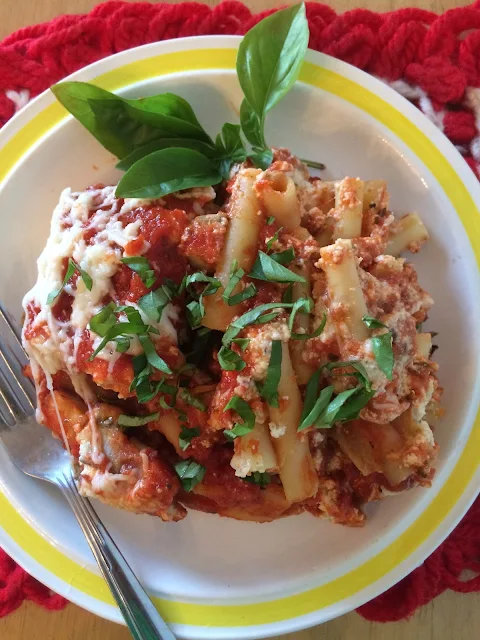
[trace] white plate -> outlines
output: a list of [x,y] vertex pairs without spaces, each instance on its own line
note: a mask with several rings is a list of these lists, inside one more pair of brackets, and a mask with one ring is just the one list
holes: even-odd
[[[301,76],[301,81],[268,118],[267,137],[272,145],[288,147],[301,156],[327,163],[326,177],[359,176],[365,179],[387,179],[395,212],[419,211],[431,234],[431,240],[416,260],[421,282],[437,301],[427,327],[438,332],[439,356],[446,414],[436,433],[441,450],[432,489],[417,489],[368,507],[368,524],[362,529],[347,529],[305,514],[269,524],[244,523],[195,512],[179,524],[166,524],[147,516],[137,516],[97,505],[103,519],[176,633],[185,638],[256,638],[307,627],[349,611],[382,592],[421,563],[454,527],[476,496],[479,485],[480,423],[475,421],[479,402],[480,319],[478,261],[480,254],[480,217],[474,202],[480,202],[480,188],[473,174],[447,139],[412,106],[380,82],[346,64],[310,51]],[[20,320],[20,300],[36,278],[36,259],[47,238],[50,216],[64,186],[82,190],[89,184],[116,180],[115,160],[45,92],[18,115],[0,133],[0,178],[5,178],[0,193],[0,258],[1,272],[0,297]],[[1,544],[16,560],[41,581],[83,607],[112,620],[121,620],[69,509],[55,489],[23,476],[0,454],[0,482]],[[207,37],[157,43],[118,54],[79,71],[71,79],[92,81],[131,97],[171,90],[189,99],[206,129],[215,134],[224,121],[236,121],[241,97],[234,70],[238,37]]]

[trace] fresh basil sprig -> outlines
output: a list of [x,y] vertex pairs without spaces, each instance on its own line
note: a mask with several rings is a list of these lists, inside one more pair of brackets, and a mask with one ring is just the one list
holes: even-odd
[[272,160],[271,152],[266,143],[264,129],[266,115],[289,91],[298,77],[308,46],[309,32],[305,9],[305,5],[301,3],[275,13],[261,21],[245,35],[239,47],[237,59],[237,75],[245,97],[240,113],[243,132],[253,148],[253,153],[249,155],[258,167],[267,168]]
[[162,197],[170,193],[194,187],[203,187],[217,184],[222,181],[222,177],[210,159],[193,149],[177,148],[171,148],[154,152],[142,158],[132,165],[120,181],[116,189],[116,197],[149,198],[153,199]]

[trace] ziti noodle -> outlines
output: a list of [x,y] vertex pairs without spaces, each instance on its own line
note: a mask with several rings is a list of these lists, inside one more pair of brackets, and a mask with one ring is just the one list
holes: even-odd
[[431,360],[432,335],[421,330],[433,301],[419,285],[414,267],[399,254],[418,251],[429,235],[416,213],[396,219],[389,210],[386,183],[349,177],[331,183],[310,177],[305,165],[285,149],[278,149],[266,171],[247,162],[233,166],[229,179],[216,186],[187,189],[152,201],[115,197],[115,187],[97,185],[77,194],[66,188],[54,212],[49,240],[38,262],[38,282],[24,298],[25,320],[23,338],[38,396],[37,420],[51,429],[73,456],[81,493],[130,511],[160,516],[164,520],[181,520],[190,508],[243,520],[267,521],[304,511],[340,524],[360,527],[365,521],[364,504],[389,494],[431,483],[436,446],[430,424],[441,413],[436,364]]

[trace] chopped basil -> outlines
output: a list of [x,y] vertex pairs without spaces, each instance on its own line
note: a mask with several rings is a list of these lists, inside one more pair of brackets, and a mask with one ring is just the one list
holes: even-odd
[[137,303],[140,309],[154,322],[160,322],[163,311],[172,299],[173,293],[171,289],[166,285],[162,285],[162,286],[140,298]]
[[245,361],[241,358],[239,354],[232,350],[228,347],[222,346],[218,352],[218,361],[220,365],[223,370],[232,371],[242,371],[246,365]]
[[313,405],[309,403],[309,410],[306,414],[307,403],[304,404],[304,409],[305,417],[303,414],[297,431],[301,431],[306,428],[313,425],[321,414],[327,407],[333,393],[333,386],[330,385],[321,390],[320,394],[316,400],[314,400]]
[[263,489],[271,482],[271,475],[267,472],[260,472],[256,471],[249,475],[243,478],[244,481],[258,485]]
[[108,331],[110,329],[116,324],[117,320],[114,311],[116,307],[114,303],[111,302],[100,310],[96,315],[91,318],[89,325],[91,330],[101,337],[104,337]]
[[230,272],[230,278],[228,283],[224,290],[222,295],[222,299],[230,306],[236,303],[230,301],[230,299],[234,290],[242,278],[245,273],[243,269],[238,267],[238,263],[235,259]]
[[82,269],[79,265],[70,258],[68,262],[67,270],[61,285],[59,288],[53,291],[48,294],[46,304],[50,305],[56,300],[67,283],[76,271],[79,273],[84,283],[86,288],[91,291],[93,284],[92,279],[87,272]]
[[384,373],[388,380],[392,380],[393,376],[394,358],[392,344],[392,335],[390,331],[378,336],[372,337],[370,340],[372,345],[372,349],[379,368]]
[[295,253],[293,248],[289,248],[285,250],[280,252],[270,254],[270,257],[278,263],[282,265],[290,264],[295,258]]
[[141,416],[132,416],[121,414],[118,419],[118,425],[125,428],[132,427],[142,426],[158,419],[159,416],[159,412],[155,412],[147,415]]
[[257,294],[257,289],[253,283],[249,283],[242,291],[237,294],[232,295],[228,300],[228,305],[231,306],[238,304],[244,301],[253,297]]
[[371,316],[365,315],[362,318],[362,320],[367,327],[371,329],[384,328],[389,328],[385,324]]
[[121,259],[122,263],[127,265],[130,269],[137,273],[147,288],[150,288],[155,283],[156,277],[156,273],[152,268],[147,258],[142,256],[133,256],[131,257],[125,257]]
[[128,337],[121,335],[114,339],[114,340],[116,344],[116,351],[120,353],[124,353],[125,352],[129,349],[130,345],[130,340]]
[[265,381],[261,387],[260,394],[271,407],[278,408],[279,404],[278,393],[278,386],[281,375],[282,353],[282,343],[278,340],[272,340],[271,353],[266,377]]
[[107,331],[102,340],[90,357],[89,360],[93,360],[100,351],[105,347],[107,343],[113,340],[119,336],[129,335],[146,336],[148,326],[143,324],[139,325],[126,322],[121,322],[112,327]]
[[260,280],[283,283],[294,282],[298,282],[305,283],[305,279],[277,262],[270,256],[259,250],[258,255],[249,277]]
[[248,345],[250,341],[250,339],[246,338],[236,338],[232,340],[232,342],[238,345],[242,351],[244,351]]
[[[204,296],[212,295],[217,291],[221,284],[217,278],[205,275],[201,272],[197,272],[184,278],[179,290],[181,293],[185,288],[193,299],[186,306],[186,316],[191,328],[196,329],[201,326],[201,321],[205,314],[205,310],[203,300]],[[200,282],[208,284],[199,296],[191,289],[191,284]]]
[[231,430],[224,430],[224,434],[227,439],[233,440],[237,437],[245,435],[251,432],[254,428],[256,419],[255,414],[248,404],[248,403],[238,396],[233,396],[224,408],[224,412],[231,409],[235,411],[244,421],[241,423],[236,422]]
[[326,324],[327,316],[325,312],[318,327],[310,334],[295,333],[291,332],[291,339],[296,340],[306,340],[317,337],[321,334]]
[[198,398],[185,388],[181,388],[179,391],[179,395],[185,403],[203,412],[206,411],[206,405]]
[[[339,422],[344,422],[358,418],[360,411],[364,408],[375,393],[367,376],[365,369],[361,363],[347,361],[326,364],[321,366],[311,377],[307,384],[303,409],[298,430],[300,431],[311,426],[319,428],[328,428]],[[355,369],[355,373],[347,373],[342,375],[355,376],[360,383],[357,387],[341,392],[332,399],[334,389],[332,385],[327,386],[318,393],[320,378],[324,370],[332,370],[345,367],[351,367]]]
[[266,312],[274,309],[289,308],[293,307],[292,303],[277,302],[275,303],[269,303],[258,306],[235,319],[229,326],[223,337],[222,342],[223,345],[228,346],[232,341],[239,334],[242,329],[251,324],[260,323],[258,324],[264,323],[267,316],[268,316],[268,322],[279,313],[263,315],[263,322],[261,316]]
[[293,329],[294,320],[297,313],[299,312],[306,313],[310,313],[313,308],[313,301],[309,298],[304,297],[296,300],[293,306],[288,322],[288,327],[290,331]]
[[273,224],[275,221],[275,217],[273,216],[269,216],[266,221],[266,224],[269,225]]
[[[394,358],[392,343],[393,340],[391,331],[389,329],[388,331],[380,335],[372,337],[370,340],[376,361],[380,369],[390,381],[393,377]],[[368,328],[372,329],[389,328],[385,324],[370,316],[364,315],[362,320]]]
[[178,462],[174,467],[176,472],[181,482],[182,486],[185,491],[189,492],[198,484],[203,480],[206,470],[203,466],[192,459],[188,459]]
[[[274,234],[266,243],[266,246],[267,250],[271,250],[273,244],[277,241],[278,241],[280,231],[284,228],[280,227]],[[275,218],[272,217],[274,222]],[[267,224],[269,224],[268,222],[267,220]]]
[[200,434],[200,430],[198,427],[194,427],[190,428],[183,424],[181,431],[179,435],[179,444],[180,448],[184,451],[190,446],[192,439]]
[[144,351],[146,357],[149,364],[153,367],[167,374],[171,374],[172,371],[165,361],[156,353],[155,347],[153,342],[150,337],[144,334],[140,334],[139,339]]
[[282,296],[282,302],[287,303],[293,303],[293,283],[289,283],[285,290]]

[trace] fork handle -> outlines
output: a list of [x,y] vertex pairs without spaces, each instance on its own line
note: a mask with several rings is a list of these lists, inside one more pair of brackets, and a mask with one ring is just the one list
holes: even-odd
[[135,640],[175,640],[175,636],[160,615],[145,591],[87,499],[80,496],[72,476],[64,475],[59,482],[59,486],[72,509],[94,555],[103,576],[106,581],[132,635]]

